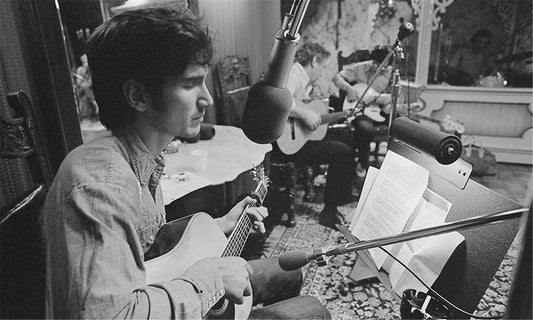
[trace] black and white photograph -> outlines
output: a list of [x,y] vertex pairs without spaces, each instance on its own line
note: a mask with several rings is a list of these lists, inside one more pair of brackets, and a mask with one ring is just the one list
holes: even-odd
[[529,0],[1,0],[0,19],[0,319],[292,319],[296,320],[431,319],[532,319],[533,111],[533,2]]

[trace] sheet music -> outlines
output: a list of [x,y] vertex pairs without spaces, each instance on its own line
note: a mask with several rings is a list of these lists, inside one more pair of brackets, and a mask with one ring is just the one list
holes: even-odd
[[[421,166],[391,151],[388,151],[374,182],[365,180],[365,184],[371,183],[371,191],[363,202],[363,206],[356,222],[351,230],[354,235],[362,240],[374,239],[395,234],[401,233],[414,210],[418,204],[427,186],[429,177],[429,171]],[[379,249],[371,249],[370,252],[378,268],[381,268],[386,257],[385,253]]]
[[[441,272],[444,266],[458,245],[464,241],[464,237],[459,232],[452,232],[450,233],[417,239],[404,243],[395,244],[392,250],[393,254],[411,269],[419,277],[429,286],[433,284]],[[431,190],[426,189],[417,211],[413,213],[413,215],[407,224],[404,232],[426,228],[441,225],[445,223],[445,219],[451,208],[452,204]],[[391,284],[396,293],[401,295],[405,289],[415,289],[419,291],[426,292],[427,288],[420,283],[415,277],[402,266],[388,256],[383,268],[389,273]]]
[[[429,171],[408,159],[388,150],[380,170],[370,166],[361,193],[360,200],[355,210],[354,218],[350,226],[351,232],[361,240],[374,239],[409,231],[426,228],[443,224],[452,206],[450,202],[428,188]],[[427,284],[431,286],[458,245],[465,239],[458,231],[446,234],[423,238],[384,247],[410,268]],[[382,269],[388,273],[392,287],[400,297],[407,288],[424,292],[428,290],[402,266],[378,248],[369,251],[378,269]]]

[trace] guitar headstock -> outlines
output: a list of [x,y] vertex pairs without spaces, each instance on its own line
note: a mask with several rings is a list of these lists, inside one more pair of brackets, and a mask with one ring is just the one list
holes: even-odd
[[250,173],[253,177],[253,180],[257,182],[258,184],[254,192],[254,195],[259,201],[258,205],[262,204],[266,196],[268,189],[268,185],[270,184],[270,180],[268,176],[265,174],[265,170],[263,166],[261,165],[256,165],[258,166],[253,166],[253,167]]

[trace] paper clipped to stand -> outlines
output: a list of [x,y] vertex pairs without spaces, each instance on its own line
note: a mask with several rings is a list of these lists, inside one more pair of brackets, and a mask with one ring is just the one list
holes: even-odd
[[[427,188],[429,176],[428,170],[406,158],[388,150],[380,170],[370,167],[366,178],[350,229],[355,236],[362,240],[374,239],[442,224],[451,208],[451,203]],[[410,268],[423,280],[430,286],[434,283],[446,263],[458,245],[464,241],[464,237],[455,231],[451,233],[419,239],[384,247],[391,253]],[[369,251],[377,267],[387,272],[393,288],[400,297],[405,289],[416,289],[424,292],[428,290],[402,266],[391,258],[380,249],[371,249]]]
[[[361,240],[369,240],[401,233],[415,208],[420,200],[428,182],[429,174],[428,170],[413,162],[391,151],[388,151],[369,193],[366,199],[352,231],[353,234]],[[379,249],[368,250],[375,261],[377,267],[380,269],[387,255]]]

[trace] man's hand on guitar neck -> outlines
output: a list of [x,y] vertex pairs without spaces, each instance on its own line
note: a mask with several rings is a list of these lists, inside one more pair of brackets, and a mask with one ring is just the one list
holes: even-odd
[[259,231],[257,232],[265,233],[266,231],[263,221],[268,215],[268,210],[264,207],[255,207],[256,200],[249,196],[248,196],[242,200],[235,205],[227,214],[220,218],[216,219],[222,231],[227,235],[231,233],[235,227],[238,221],[241,214],[248,214],[254,222],[254,230]]

